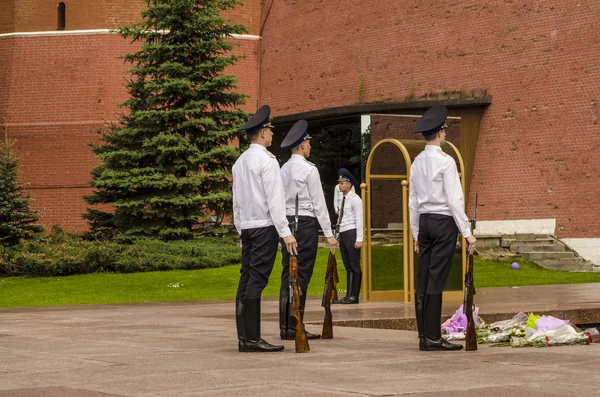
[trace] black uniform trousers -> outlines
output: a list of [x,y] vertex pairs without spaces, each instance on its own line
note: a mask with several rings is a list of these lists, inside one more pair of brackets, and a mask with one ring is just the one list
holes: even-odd
[[452,216],[429,213],[420,214],[419,223],[419,233],[418,238],[419,250],[416,291],[417,295],[431,295],[442,294],[444,289],[450,272],[458,234],[458,229]]
[[274,262],[276,257],[279,240],[279,236],[274,226],[242,230],[241,236],[242,246],[242,266],[240,272],[240,277],[236,299],[240,300],[244,298],[259,298],[263,290],[266,286],[273,268]]
[[[296,238],[298,246],[298,253],[297,257],[298,267],[298,284],[301,291],[305,295],[313,273],[317,253],[318,243],[318,228],[319,226],[317,218],[306,216],[298,216],[298,226],[295,238]],[[282,245],[282,274],[281,293],[284,294],[288,292],[289,268],[289,263],[290,255],[284,243]],[[293,225],[294,217],[288,215],[288,219],[291,228]]]
[[360,248],[354,248],[356,241],[356,229],[352,229],[339,233],[339,242],[340,252],[342,257],[343,263],[345,267],[347,272],[361,273],[360,260]]

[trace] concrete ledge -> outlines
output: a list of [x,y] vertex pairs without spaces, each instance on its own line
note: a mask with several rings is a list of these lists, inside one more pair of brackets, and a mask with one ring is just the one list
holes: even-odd
[[477,241],[477,246],[478,250],[482,250],[494,248],[501,248],[502,235],[476,235]]
[[565,238],[560,240],[570,248],[575,251],[583,258],[593,263],[596,267],[600,266],[600,238]]
[[556,219],[535,219],[531,220],[514,220],[492,221],[478,221],[474,236],[485,235],[495,235],[518,234],[549,234],[554,235],[556,227]]
[[[416,322],[415,318],[385,318],[383,319],[342,320],[333,322],[334,326],[362,328],[405,330],[416,331]],[[600,323],[600,308],[595,309],[581,309],[559,310],[531,310],[537,315],[546,315],[555,317],[561,319],[566,319],[570,320],[571,324],[596,324]],[[487,323],[510,319],[515,316],[518,312],[499,312],[495,313],[485,313],[479,315]],[[442,323],[452,316],[442,316]]]

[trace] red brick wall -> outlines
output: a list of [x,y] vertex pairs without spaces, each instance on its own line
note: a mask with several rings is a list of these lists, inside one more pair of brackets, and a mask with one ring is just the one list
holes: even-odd
[[269,3],[274,0],[243,0],[243,5],[239,6],[232,10],[226,11],[225,16],[236,23],[243,24],[248,30],[248,34],[259,35],[260,31],[261,23],[263,16],[263,3]]
[[[138,18],[143,2],[142,0],[62,0],[66,7],[66,30],[95,29],[112,28],[119,24],[129,22]],[[11,7],[12,15],[0,13],[0,33],[12,32],[51,31],[57,29],[58,14],[57,7],[60,0],[1,0],[9,4],[1,6],[0,10],[5,7]],[[4,27],[8,24],[8,29]]]
[[[113,28],[138,20],[141,12],[146,5],[145,0],[62,0],[66,7],[66,30],[104,29]],[[1,0],[0,5],[0,33],[15,32],[50,31],[57,29],[57,6],[60,0]],[[249,30],[251,34],[258,34],[260,27],[262,4],[262,0],[245,0],[243,5],[238,7],[234,10],[228,11],[226,15],[234,21],[245,25]]]
[[[81,216],[87,206],[81,197],[92,192],[86,185],[90,179],[90,169],[97,163],[86,143],[97,139],[96,128],[103,126],[104,121],[116,121],[117,105],[126,99],[123,76],[127,66],[117,57],[135,49],[117,35],[107,34],[24,37],[0,37],[0,127],[8,126],[10,137],[18,139],[18,150],[24,157],[19,176],[21,183],[30,182],[29,189],[34,199],[33,207],[42,210],[42,222],[47,228],[56,223],[67,230],[82,231],[88,228]],[[258,41],[239,40],[240,45],[233,52],[246,57],[227,72],[238,76],[238,89],[250,95],[245,110],[254,111],[258,102]],[[80,25],[70,25],[67,13],[67,28],[72,29],[107,28],[107,22],[112,20],[117,24],[133,19],[139,10],[133,6],[142,2],[135,0],[124,7],[122,1],[107,0],[103,2],[90,1],[90,13]],[[38,8],[31,10],[20,10],[16,31],[55,30],[56,14],[51,24],[39,15]],[[28,1],[41,7],[50,1]],[[246,1],[247,4],[256,6],[260,1]],[[100,19],[103,6],[108,12]],[[243,20],[233,12],[232,18]],[[25,1],[17,0],[22,8]],[[102,4],[95,9],[92,4]],[[261,19],[259,14],[252,21]],[[70,9],[67,1],[68,14]]]
[[0,3],[0,33],[12,32],[14,30],[15,14],[15,0],[2,0]]
[[[265,27],[262,47],[261,102],[271,104],[278,115],[368,101],[402,101],[413,92],[416,96],[439,91],[485,88],[494,100],[483,116],[474,168],[472,196],[477,189],[481,206],[478,213],[481,220],[557,218],[557,235],[564,237],[591,237],[600,235],[600,217],[594,209],[600,207],[600,183],[595,175],[600,167],[600,157],[597,153],[600,143],[600,30],[597,25],[600,14],[600,2],[551,0],[526,1],[471,1],[427,0],[416,2],[377,0],[311,0],[299,1],[286,0],[274,3]],[[360,96],[361,79],[364,87]]]

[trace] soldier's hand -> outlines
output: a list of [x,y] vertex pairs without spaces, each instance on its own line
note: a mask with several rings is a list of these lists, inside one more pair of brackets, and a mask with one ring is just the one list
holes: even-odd
[[467,238],[466,239],[468,244],[467,248],[468,252],[469,255],[473,255],[475,248],[476,238],[472,235]]
[[335,239],[336,238],[332,236],[328,238],[327,239],[327,240],[329,244],[330,251],[333,255],[335,252],[335,250],[337,246],[337,240]]
[[419,246],[418,241],[415,241],[414,244],[414,250],[418,255],[419,253]]
[[357,249],[361,248],[363,244],[362,242],[357,242],[354,244],[354,248]]
[[294,236],[290,235],[291,236],[288,236],[283,239],[287,249],[289,253],[293,255],[297,255],[298,251],[297,250],[298,245],[296,240]]
[[240,248],[244,248],[242,246],[242,241],[240,238],[239,243]]

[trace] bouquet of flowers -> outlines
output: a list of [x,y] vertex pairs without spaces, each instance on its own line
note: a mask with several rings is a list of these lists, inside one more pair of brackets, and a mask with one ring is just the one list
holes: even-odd
[[[443,337],[447,340],[465,340],[466,334],[466,329],[468,324],[467,317],[463,311],[463,305],[461,305],[451,317],[442,324],[442,331]],[[485,323],[478,315],[479,307],[475,306],[473,313],[473,318],[476,330],[485,325]]]
[[[475,306],[474,315],[478,343],[491,344],[495,347],[507,346],[514,347],[542,347],[568,345],[587,344],[600,341],[600,333],[595,327],[581,331],[569,324],[569,320],[563,320],[550,316],[540,316],[533,313],[526,314],[522,312],[517,313],[512,319],[495,322],[491,324],[487,324],[478,316],[479,308]],[[467,320],[461,305],[454,315],[442,324],[442,331],[446,340],[465,340],[465,335]]]
[[497,343],[492,346],[531,347],[542,347],[566,345],[587,344],[592,343],[597,340],[600,335],[597,329],[593,328],[580,332],[570,325],[568,320],[563,320],[550,316],[538,316],[532,313],[528,316],[523,313],[519,313],[502,327],[497,333],[492,333],[487,337],[482,339],[481,343]]

